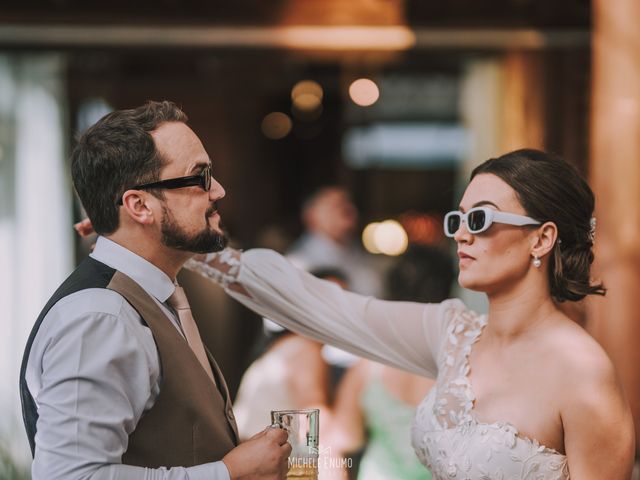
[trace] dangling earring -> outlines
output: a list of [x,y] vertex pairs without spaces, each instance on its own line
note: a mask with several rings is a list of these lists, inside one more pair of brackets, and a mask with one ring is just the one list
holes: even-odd
[[533,259],[532,263],[534,267],[538,268],[541,266],[541,262],[540,258],[536,255],[534,255],[534,259]]

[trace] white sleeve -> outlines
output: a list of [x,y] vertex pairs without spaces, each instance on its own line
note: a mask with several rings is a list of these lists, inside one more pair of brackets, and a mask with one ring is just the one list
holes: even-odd
[[83,297],[82,292],[66,298],[54,306],[47,315],[36,338],[35,355],[30,355],[30,368],[37,371],[37,388],[32,390],[38,411],[35,457],[32,466],[33,480],[87,479],[113,480],[118,479],[173,480],[202,479],[229,480],[229,474],[223,461],[189,468],[153,469],[121,465],[121,457],[127,448],[129,435],[134,429],[145,410],[152,406],[158,383],[159,363],[152,336],[146,327],[128,321],[127,315],[135,315],[134,310],[119,297],[121,305],[119,314],[113,314],[113,308],[78,314],[78,302],[91,302],[113,306],[115,292],[106,291],[102,296]]
[[440,351],[445,331],[446,314],[451,307],[460,308],[461,301],[451,300],[438,304],[428,304],[385,301],[348,292],[331,282],[321,280],[295,267],[286,259],[274,251],[262,249],[254,249],[242,253],[236,280],[251,297],[228,288],[233,284],[227,276],[224,282],[226,290],[232,297],[258,313],[294,331],[361,356],[408,371],[432,378],[437,375]]

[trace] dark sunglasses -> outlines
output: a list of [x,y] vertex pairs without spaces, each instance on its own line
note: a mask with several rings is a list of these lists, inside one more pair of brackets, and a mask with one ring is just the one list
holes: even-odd
[[[206,166],[199,175],[195,175],[168,179],[150,183],[138,185],[126,189],[129,190],[138,190],[161,189],[176,189],[194,186],[198,186],[206,192],[210,191],[212,177],[211,166]],[[122,205],[122,197],[120,197],[117,204]]]

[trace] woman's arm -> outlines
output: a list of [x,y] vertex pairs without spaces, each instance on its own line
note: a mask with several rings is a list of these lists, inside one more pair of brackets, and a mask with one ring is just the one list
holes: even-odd
[[208,258],[206,263],[189,262],[188,267],[220,283],[230,295],[254,311],[298,333],[376,361],[434,379],[437,372],[437,361],[447,321],[457,311],[465,309],[460,301],[448,301],[441,304],[423,304],[411,302],[389,302],[348,292],[331,282],[324,281],[296,268],[286,259],[274,251],[262,249],[250,250],[242,253],[229,249]]
[[[460,300],[452,300],[437,304],[421,304],[409,302],[386,302],[344,291],[334,284],[318,279],[307,273],[297,269],[282,256],[271,250],[257,249],[245,253],[229,248],[216,254],[196,255],[184,266],[217,282],[233,297],[254,311],[274,320],[296,332],[325,343],[333,345],[363,357],[430,378],[437,376],[438,357],[445,330],[444,324],[458,311],[466,309]],[[73,225],[77,232],[84,237],[94,232],[89,218]]]
[[631,476],[635,452],[635,433],[630,409],[616,376],[612,365],[608,358],[599,358],[590,360],[572,375],[574,381],[567,385],[565,391],[570,392],[561,413],[565,437],[564,442],[571,477],[583,480],[588,479],[628,480]]

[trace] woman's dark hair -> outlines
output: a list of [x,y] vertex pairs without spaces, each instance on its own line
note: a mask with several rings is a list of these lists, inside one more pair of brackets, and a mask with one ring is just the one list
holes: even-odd
[[[71,155],[72,180],[75,188],[96,232],[102,235],[113,233],[119,227],[118,200],[125,191],[133,186],[159,180],[160,172],[165,162],[158,153],[151,133],[165,122],[187,122],[187,117],[174,103],[166,101],[160,102],[151,101],[138,108],[113,112],[103,117],[81,135]],[[162,199],[162,191],[149,191]]]
[[451,258],[445,253],[435,247],[416,245],[412,245],[396,262],[388,271],[385,279],[387,298],[391,300],[402,301],[411,301],[427,303],[439,303],[449,298],[451,286],[455,278],[455,274]]
[[578,301],[591,294],[604,295],[606,291],[602,284],[592,284],[590,280],[590,268],[594,258],[592,250],[593,244],[593,229],[592,218],[595,202],[593,192],[575,168],[556,155],[532,149],[520,149],[487,161],[475,168],[471,175],[471,179],[480,174],[494,174],[514,189],[521,204],[528,215],[541,222],[553,222],[558,230],[558,238],[552,250],[548,271],[551,295],[557,302],[570,301]]

